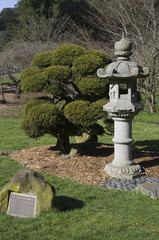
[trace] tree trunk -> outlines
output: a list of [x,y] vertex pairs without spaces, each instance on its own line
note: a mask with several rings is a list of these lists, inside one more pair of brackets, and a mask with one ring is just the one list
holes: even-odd
[[0,75],[0,89],[2,97],[1,103],[6,103],[6,101],[4,95],[2,84],[2,80]]
[[149,101],[150,113],[152,113],[156,112],[156,108],[154,103],[150,102]]
[[155,102],[156,104],[155,99],[155,94],[151,94],[151,98],[149,100],[150,113],[152,113],[156,112],[156,107]]
[[56,145],[57,149],[61,151],[63,153],[68,153],[70,149],[69,138],[69,137],[65,132],[61,132],[58,136],[57,140],[57,144]]
[[17,86],[16,87],[16,91],[14,99],[15,97],[15,99],[20,98],[21,88],[21,81],[19,79]]
[[156,112],[156,104],[155,97],[155,93],[150,93],[149,89],[147,89],[145,88],[143,92],[146,98],[145,100],[145,104],[149,105],[150,111],[150,113],[152,113]]
[[21,90],[21,81],[19,78],[18,82],[15,77],[13,75],[9,69],[6,70],[8,71],[6,71],[9,77],[9,78],[13,83],[14,84],[16,85],[16,91],[14,99],[15,97],[15,99],[19,98],[19,97]]

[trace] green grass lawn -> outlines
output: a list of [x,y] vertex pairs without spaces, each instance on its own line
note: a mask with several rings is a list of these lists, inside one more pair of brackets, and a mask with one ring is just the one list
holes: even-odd
[[25,148],[29,148],[29,147],[45,145],[54,144],[56,143],[56,139],[52,137],[49,135],[37,139],[32,139],[25,135],[21,128],[20,129],[21,119],[20,119],[0,118],[0,139],[3,141],[0,141],[0,150],[19,150]]
[[150,151],[154,151],[154,152],[159,154],[159,125],[151,124],[142,123],[136,122],[138,123],[133,123],[133,134],[134,141],[133,146],[134,146],[141,149]]
[[[0,118],[0,140],[1,138],[0,145],[0,150],[17,150],[34,146],[37,146],[53,144],[53,146],[56,142],[56,139],[48,135],[42,137],[37,139],[32,139],[27,136],[22,132],[20,127],[21,119],[16,119]],[[141,149],[152,151],[159,153],[159,125],[151,124],[147,124],[143,122],[133,122],[133,133],[132,133],[134,140],[133,146],[134,146]],[[113,136],[104,135],[98,137],[99,141],[99,142],[107,144],[113,144],[112,141]],[[70,142],[74,142],[76,138],[70,138]]]
[[[4,75],[3,77],[2,75],[2,84],[12,85],[14,83],[9,79],[8,75]],[[20,79],[20,74],[13,74],[13,75],[17,81]]]
[[[55,186],[57,199],[58,204],[55,209],[36,218],[27,219],[23,219],[6,215],[0,215],[0,240],[52,240],[97,240],[110,239],[115,240],[146,239],[159,240],[159,229],[158,224],[159,206],[158,201],[150,199],[149,197],[145,196],[138,192],[125,192],[117,190],[106,190],[102,188],[81,184],[69,179],[64,178],[64,179],[44,174],[45,179]],[[15,173],[22,167],[10,159],[2,156],[0,159],[0,189],[7,183],[14,173]]]
[[[133,146],[137,148],[150,151],[155,151],[153,152],[159,153],[159,125],[155,124],[148,124],[145,122],[133,122],[132,127],[132,136],[134,139]],[[100,142],[111,144],[113,144],[112,140],[113,136],[103,135],[105,136],[100,136],[98,137]]]
[[[158,200],[153,200],[146,196],[134,191],[130,192],[126,192],[117,190],[108,190],[101,188],[78,183],[72,180],[65,178],[64,179],[54,176],[43,174],[44,178],[54,186],[56,190],[57,203],[54,209],[36,218],[23,219],[0,214],[0,240],[89,240],[103,240],[107,239],[111,240],[128,240],[159,240],[159,234],[158,217],[159,215],[159,204]],[[0,118],[0,150],[19,149],[42,145],[55,144],[57,140],[47,135],[37,140],[28,138],[20,129],[20,125],[21,119],[5,119]],[[158,151],[159,139],[158,141],[159,131],[159,125],[155,125],[137,122],[133,122],[133,130],[134,146],[142,149]],[[0,156],[0,191],[16,172],[22,168],[19,164],[9,158]],[[105,143],[112,143],[112,136],[100,136],[98,141]],[[74,142],[73,137],[70,142]]]
[[135,115],[134,121],[139,122],[159,122],[159,112],[156,112],[152,114],[146,111],[144,111],[140,112],[136,117]]

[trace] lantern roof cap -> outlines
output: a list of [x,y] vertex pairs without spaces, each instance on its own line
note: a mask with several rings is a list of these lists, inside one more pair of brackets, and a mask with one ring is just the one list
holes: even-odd
[[130,79],[144,78],[148,76],[149,74],[149,70],[147,67],[143,68],[136,63],[135,62],[123,61],[118,61],[116,62],[110,63],[106,69],[101,69],[103,68],[98,69],[97,73],[98,77],[104,78],[124,80],[124,79],[128,81]]
[[146,68],[143,68],[135,62],[130,62],[129,60],[129,56],[132,55],[132,43],[129,39],[125,38],[125,36],[123,32],[121,40],[116,42],[115,45],[115,55],[118,56],[117,61],[112,63],[108,65],[106,69],[101,69],[103,68],[98,69],[97,74],[98,77],[103,78],[115,79],[124,80],[135,79],[140,78],[144,78],[148,76],[149,74],[149,68],[145,67]]

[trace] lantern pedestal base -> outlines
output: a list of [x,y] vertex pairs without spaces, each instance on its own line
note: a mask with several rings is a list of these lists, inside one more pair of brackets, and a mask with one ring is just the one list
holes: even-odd
[[144,170],[142,168],[139,164],[135,164],[126,166],[117,166],[112,163],[110,163],[105,166],[104,171],[111,176],[117,178],[122,178],[131,179],[138,178],[144,176],[145,176]]

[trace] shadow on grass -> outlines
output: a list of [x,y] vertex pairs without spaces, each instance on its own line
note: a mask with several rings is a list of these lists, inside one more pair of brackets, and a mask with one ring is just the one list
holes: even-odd
[[147,140],[143,141],[136,141],[133,145],[133,146],[138,147],[142,147],[142,150],[148,151],[152,151],[156,153],[159,153],[159,140]]
[[83,201],[68,197],[64,196],[56,196],[55,203],[55,205],[54,205],[56,209],[62,212],[69,211],[76,209],[79,209],[83,207],[84,205]]

